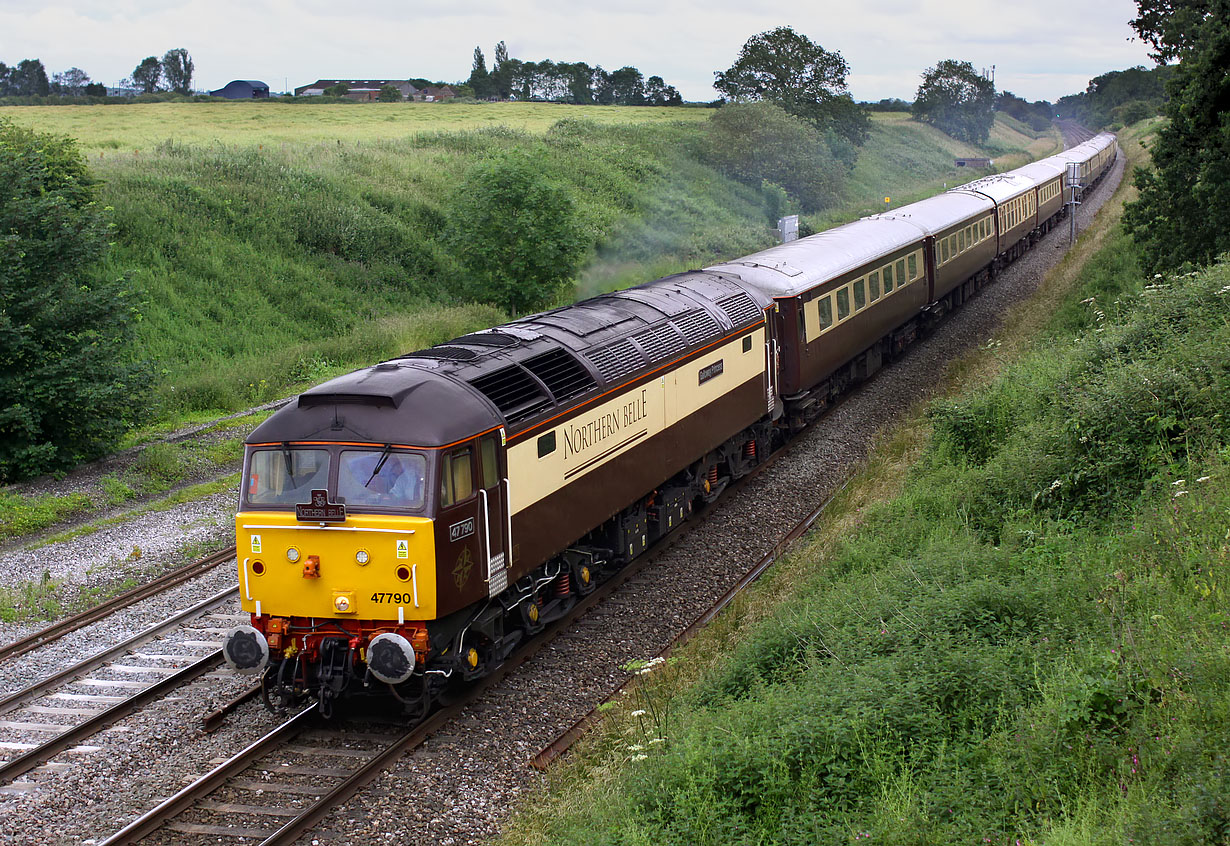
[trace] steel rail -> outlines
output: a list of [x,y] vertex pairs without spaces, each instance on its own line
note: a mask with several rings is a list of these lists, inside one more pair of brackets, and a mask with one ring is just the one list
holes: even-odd
[[53,641],[68,633],[84,627],[137,602],[203,574],[236,554],[235,545],[208,555],[198,560],[165,573],[141,585],[110,598],[87,610],[49,625],[18,640],[0,647],[0,660],[14,658]]
[[231,777],[243,771],[257,758],[316,724],[316,704],[312,703],[253,743],[104,840],[99,846],[115,846],[137,842],[161,827],[163,823],[190,808],[197,799],[224,785]]
[[72,678],[104,664],[108,661],[186,620],[199,615],[212,607],[222,603],[238,592],[238,585],[223,590],[191,607],[172,616],[132,636],[120,643],[95,654],[53,675],[0,699],[0,715],[7,713],[23,703]]
[[6,784],[35,768],[76,743],[108,727],[148,703],[198,678],[223,663],[222,650],[217,651],[183,668],[94,716],[24,753],[20,756],[0,766],[0,784]]

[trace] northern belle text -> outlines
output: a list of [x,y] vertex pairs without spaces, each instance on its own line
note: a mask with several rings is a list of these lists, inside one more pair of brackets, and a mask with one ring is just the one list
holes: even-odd
[[590,421],[565,424],[561,431],[564,442],[564,459],[583,453],[615,437],[622,431],[645,419],[647,415],[648,393],[647,389],[642,389],[637,396],[617,408],[602,413]]

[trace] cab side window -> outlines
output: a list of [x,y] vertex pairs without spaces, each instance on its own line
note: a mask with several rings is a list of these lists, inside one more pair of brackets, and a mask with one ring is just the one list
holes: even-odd
[[442,469],[440,505],[446,507],[469,498],[474,493],[471,450],[467,448],[452,453],[445,457]]
[[480,441],[481,466],[482,476],[481,484],[484,489],[491,489],[499,483],[498,462],[495,437],[487,436]]

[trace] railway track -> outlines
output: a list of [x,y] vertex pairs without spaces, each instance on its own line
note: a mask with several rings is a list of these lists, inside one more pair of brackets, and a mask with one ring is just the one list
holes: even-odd
[[154,578],[144,584],[106,600],[87,610],[47,626],[27,636],[0,647],[0,661],[17,657],[133,605],[142,600],[197,577],[236,555],[233,545]]
[[9,792],[37,789],[37,781],[14,781],[43,767],[51,771],[61,766],[52,761],[67,750],[95,751],[98,747],[81,747],[76,745],[113,725],[122,718],[217,668],[223,662],[219,641],[225,625],[247,616],[218,612],[237,595],[238,585],[221,591],[199,603],[73,665],[0,699],[0,739],[0,751],[14,754],[0,766],[0,789]]

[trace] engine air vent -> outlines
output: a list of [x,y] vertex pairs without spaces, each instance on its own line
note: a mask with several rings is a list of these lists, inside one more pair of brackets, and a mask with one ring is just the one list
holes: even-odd
[[685,350],[686,344],[678,329],[672,323],[663,323],[639,333],[632,338],[642,349],[650,361],[654,362],[669,358]]
[[585,392],[596,386],[596,382],[588,371],[573,355],[563,348],[558,348],[526,360],[522,364],[543,382],[555,398],[558,403]]
[[695,310],[674,319],[674,323],[683,334],[689,345],[696,346],[709,339],[716,337],[723,331],[711,314],[702,310]]
[[527,418],[550,404],[550,399],[544,393],[540,385],[521,366],[513,365],[470,380],[470,384],[490,399],[510,423]]
[[756,304],[746,293],[741,292],[717,301],[718,307],[725,311],[736,327],[749,323],[758,322],[764,318],[761,310]]
[[599,371],[607,382],[612,383],[619,381],[622,377],[643,367],[645,363],[639,350],[629,341],[625,339],[590,352],[586,355]]

